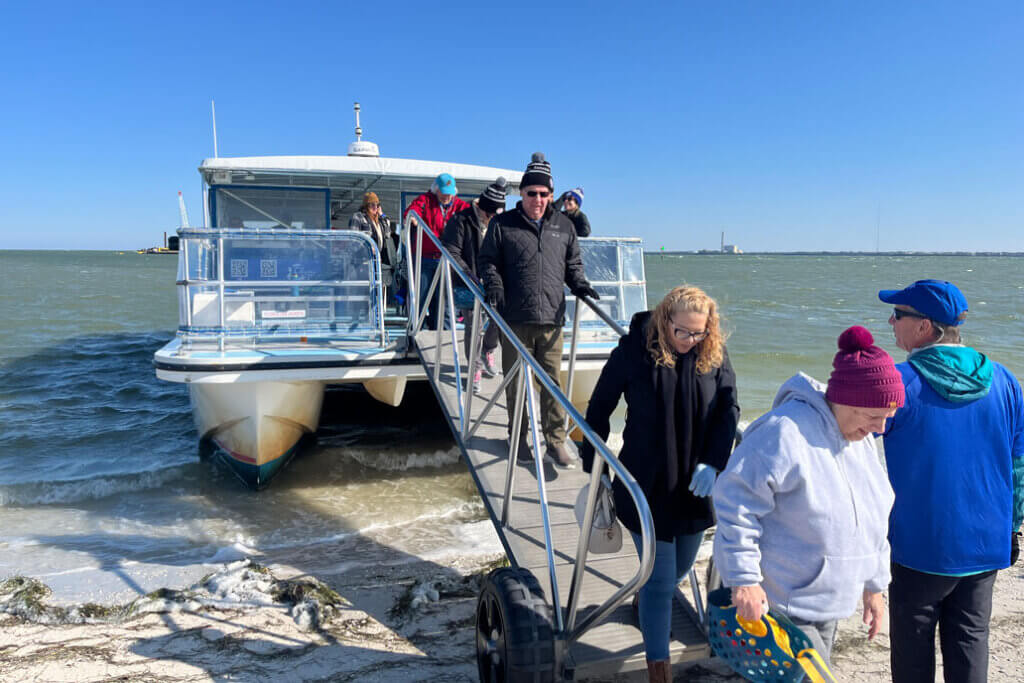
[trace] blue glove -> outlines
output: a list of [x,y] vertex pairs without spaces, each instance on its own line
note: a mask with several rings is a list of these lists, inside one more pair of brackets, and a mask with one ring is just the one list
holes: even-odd
[[718,470],[704,463],[698,463],[690,482],[689,489],[696,497],[705,497],[709,496],[718,474]]

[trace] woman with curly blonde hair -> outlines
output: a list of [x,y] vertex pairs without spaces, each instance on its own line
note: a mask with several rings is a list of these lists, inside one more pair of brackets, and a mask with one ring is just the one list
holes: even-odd
[[[619,459],[640,485],[651,509],[656,535],[654,569],[638,596],[638,617],[645,644],[650,681],[670,681],[669,641],[672,600],[676,585],[692,566],[704,534],[715,522],[709,497],[717,473],[725,467],[734,440],[739,417],[735,378],[727,353],[717,303],[698,287],[686,285],[672,289],[653,311],[635,314],[628,331],[607,361],[590,400],[585,420],[605,440],[610,432],[610,417],[623,395],[628,408]],[[616,481],[614,493],[619,520],[632,532],[638,551],[641,546],[639,515],[627,491]],[[594,450],[586,442],[581,452],[585,470],[593,465]]]

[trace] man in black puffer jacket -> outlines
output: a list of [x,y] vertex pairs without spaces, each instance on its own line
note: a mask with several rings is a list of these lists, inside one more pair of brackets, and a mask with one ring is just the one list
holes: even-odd
[[[511,326],[513,332],[554,381],[558,385],[563,349],[563,327],[566,307],[564,285],[575,295],[599,298],[585,276],[574,225],[565,215],[553,209],[551,202],[554,185],[549,164],[540,152],[534,154],[520,182],[522,199],[513,210],[495,217],[488,228],[479,258],[479,266],[488,300]],[[543,432],[547,445],[545,458],[557,466],[568,468],[575,467],[574,457],[565,449],[564,411],[547,391],[540,390]],[[507,375],[517,356],[508,340],[502,339],[502,369]],[[528,421],[523,419],[518,456],[526,458],[530,453],[526,437]],[[515,383],[510,383],[506,392],[510,421],[516,404]]]

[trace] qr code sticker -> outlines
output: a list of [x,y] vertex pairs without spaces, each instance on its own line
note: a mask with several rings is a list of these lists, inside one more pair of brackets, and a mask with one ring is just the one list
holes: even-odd
[[260,274],[261,278],[277,278],[277,259],[260,260]]
[[232,279],[244,279],[248,278],[248,260],[244,259],[232,259],[230,263],[231,275]]

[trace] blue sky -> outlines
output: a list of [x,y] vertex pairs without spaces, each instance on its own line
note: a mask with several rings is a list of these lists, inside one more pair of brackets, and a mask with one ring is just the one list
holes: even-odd
[[1024,4],[1017,2],[720,2],[659,3],[627,8],[623,3],[478,5],[411,3],[62,3],[6,5],[0,35],[1,74],[0,248],[134,248],[159,243],[161,232],[177,226],[176,191],[184,191],[194,223],[201,210],[197,164],[212,153],[209,100],[216,99],[221,156],[276,154],[343,154],[353,137],[352,101],[362,102],[365,137],[378,143],[383,155],[523,168],[531,152],[542,149],[552,162],[557,190],[584,185],[585,208],[598,234],[639,234],[650,250],[716,248],[720,233],[747,250],[872,250],[879,216],[881,249],[1024,251]]

